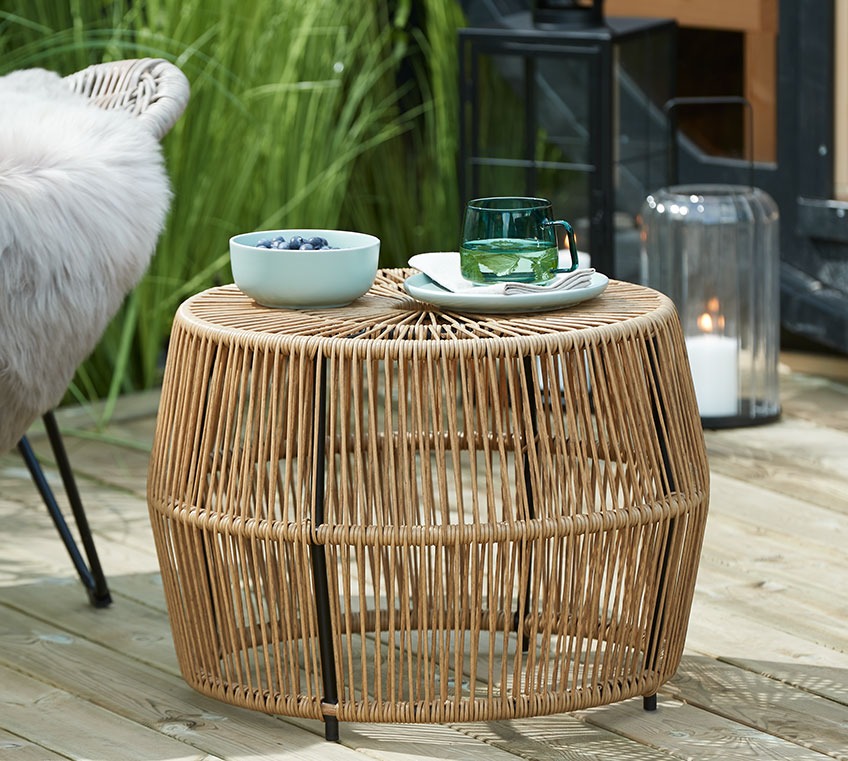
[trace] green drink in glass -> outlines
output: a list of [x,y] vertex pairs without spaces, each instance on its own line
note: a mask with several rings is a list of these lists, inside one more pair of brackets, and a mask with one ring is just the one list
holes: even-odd
[[462,277],[473,282],[486,283],[508,280],[518,282],[543,283],[551,278],[558,265],[558,248],[547,241],[535,241],[519,239],[488,239],[490,240],[467,241],[460,246],[460,261]]
[[[556,273],[575,270],[578,265],[576,243],[571,225],[563,220],[554,220],[550,202],[544,199],[515,197],[498,197],[472,200],[467,204],[463,224],[463,236],[460,248],[460,268],[462,277],[471,282],[482,284],[488,284],[508,281],[543,284],[553,279]],[[564,226],[569,244],[572,265],[566,269],[558,269],[558,244],[555,230],[556,226]]]

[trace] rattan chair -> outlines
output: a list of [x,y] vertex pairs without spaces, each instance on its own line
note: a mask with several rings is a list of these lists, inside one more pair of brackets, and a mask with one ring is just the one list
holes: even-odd
[[[93,65],[63,78],[71,90],[86,96],[100,108],[124,110],[136,116],[160,140],[173,126],[187,105],[190,91],[188,80],[179,68],[162,59],[136,59]],[[99,560],[74,477],[53,411],[48,409],[43,415],[44,425],[77,527],[85,558],[76,543],[38,460],[26,436],[19,439],[18,448],[44,501],[94,607],[107,607],[111,602],[111,595]]]

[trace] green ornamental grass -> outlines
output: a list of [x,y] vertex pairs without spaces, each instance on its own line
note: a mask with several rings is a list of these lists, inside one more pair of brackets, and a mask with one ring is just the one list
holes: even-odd
[[424,0],[411,20],[412,0],[339,2],[334,0],[123,0],[6,0],[0,13],[0,73],[39,66],[65,75],[96,62],[142,57],[161,57],[176,63],[191,81],[192,95],[186,112],[162,142],[174,194],[169,220],[148,273],[111,324],[95,352],[78,371],[70,394],[79,401],[106,398],[104,421],[120,394],[159,384],[173,314],[183,299],[212,285],[231,282],[227,239],[238,232],[279,227],[338,227],[369,232],[382,238],[381,266],[404,266],[410,254],[456,246],[460,210],[456,174],[457,125],[456,32],[463,18],[455,0]]

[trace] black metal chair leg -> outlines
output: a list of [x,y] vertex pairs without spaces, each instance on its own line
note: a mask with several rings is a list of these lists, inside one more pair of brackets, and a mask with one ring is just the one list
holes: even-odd
[[45,427],[69,503],[74,516],[88,563],[84,559],[70,531],[40,464],[25,436],[18,442],[18,448],[55,525],[94,607],[107,607],[112,601],[102,569],[72,471],[55,418],[51,410],[43,416]]
[[647,711],[655,711],[657,708],[657,696],[655,692],[653,695],[643,696],[643,709]]

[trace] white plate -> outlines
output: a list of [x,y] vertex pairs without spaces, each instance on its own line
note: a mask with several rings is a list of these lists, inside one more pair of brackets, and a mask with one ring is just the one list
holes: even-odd
[[509,295],[466,292],[458,293],[446,290],[431,280],[427,275],[420,273],[408,277],[404,282],[404,288],[408,294],[421,301],[459,311],[501,314],[510,313],[547,311],[577,304],[600,295],[607,287],[609,281],[606,275],[594,272],[588,286],[571,290],[557,290],[545,293],[517,294]]

